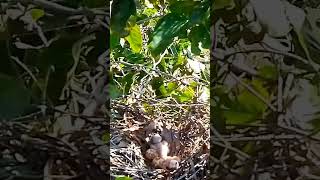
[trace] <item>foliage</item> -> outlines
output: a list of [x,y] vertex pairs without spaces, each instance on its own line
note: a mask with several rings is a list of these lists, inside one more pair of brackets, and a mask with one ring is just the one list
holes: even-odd
[[[98,138],[90,137],[91,132],[97,124],[106,129],[104,125],[92,117],[105,121],[106,109],[100,110],[105,104],[107,100],[106,88],[107,74],[107,50],[109,46],[109,31],[108,26],[109,12],[108,1],[100,0],[27,1],[12,1],[2,0],[0,6],[0,52],[1,56],[0,77],[0,135],[1,141],[0,145],[1,153],[7,154],[0,159],[0,179],[40,179],[63,176],[71,176],[68,178],[101,179],[107,179],[106,175],[94,161],[91,150],[106,144],[101,142],[102,132],[95,133]],[[104,141],[109,141],[107,136],[104,136]],[[100,155],[106,150],[99,150]],[[100,167],[106,167],[106,163]],[[83,143],[87,141],[90,145]],[[12,144],[13,140],[16,144]]]
[[[180,102],[190,102],[194,101],[197,93],[201,93],[205,91],[203,87],[208,84],[208,71],[209,67],[206,61],[206,55],[209,50],[210,44],[210,34],[209,30],[210,24],[209,0],[195,1],[181,1],[175,0],[167,1],[164,5],[162,1],[137,1],[136,4],[132,1],[112,1],[112,8],[116,10],[111,18],[111,22],[119,22],[111,26],[112,70],[113,81],[110,89],[114,98],[134,93],[138,85],[143,84],[145,90],[150,85],[158,99],[170,97]],[[181,6],[185,8],[181,12]],[[204,59],[203,63],[200,59]]]
[[[78,20],[66,20],[69,14],[63,15],[59,15],[60,11],[54,12],[54,16],[49,16],[50,8],[44,9],[38,6],[30,4],[31,8],[21,11],[12,4],[14,8],[9,8],[6,15],[2,15],[2,22],[1,39],[0,44],[2,53],[2,66],[0,72],[4,76],[9,76],[26,88],[27,93],[10,91],[13,93],[6,96],[10,99],[14,97],[17,101],[7,102],[10,107],[17,107],[20,103],[25,104],[23,110],[8,116],[3,116],[4,112],[0,112],[1,118],[12,118],[29,113],[35,110],[37,105],[41,104],[54,106],[61,103],[61,96],[66,89],[67,85],[72,77],[97,66],[97,57],[104,52],[108,45],[106,41],[108,35],[108,31],[100,27],[92,28],[92,20],[98,16],[93,16],[84,23],[80,21],[88,17],[82,15]],[[74,6],[89,5],[86,7],[104,7],[104,1],[89,1],[71,2]],[[4,81],[1,85],[7,88],[12,88]],[[27,94],[31,95],[19,98],[19,94]],[[0,109],[6,111],[4,106]],[[85,31],[80,31],[87,26]],[[75,14],[83,14],[80,11]],[[71,3],[70,0],[64,3]],[[62,1],[60,5],[65,5]],[[103,16],[98,18],[103,20]],[[32,76],[33,80],[28,80]],[[12,6],[8,3],[6,6]],[[65,13],[69,13],[67,9]]]
[[[228,156],[230,160],[225,160],[229,167],[215,163],[211,166],[217,170],[217,177],[226,177],[224,171],[236,172],[238,176],[246,179],[255,178],[274,179],[273,176],[283,178],[306,178],[303,173],[293,174],[289,171],[287,175],[269,171],[268,167],[279,165],[278,159],[279,155],[267,152],[279,152],[285,149],[293,152],[298,156],[305,158],[305,162],[315,162],[313,158],[307,157],[300,145],[309,143],[304,140],[294,148],[289,145],[293,141],[289,137],[297,134],[301,139],[313,134],[311,144],[316,144],[318,140],[319,123],[318,110],[320,106],[319,81],[319,65],[318,54],[320,41],[318,36],[319,26],[315,25],[319,16],[319,4],[312,1],[289,1],[273,0],[269,1],[257,0],[224,1],[216,0],[213,4],[212,12],[213,18],[212,34],[214,41],[211,54],[214,61],[211,65],[212,86],[210,92],[212,99],[211,113],[214,128],[211,142],[218,146],[212,153],[215,158],[223,158]],[[285,159],[282,163],[298,172],[303,168],[298,164],[297,160],[286,154],[280,155]],[[264,173],[258,173],[253,176],[252,167],[259,169]],[[319,150],[311,149],[312,153],[319,154]],[[235,154],[241,155],[243,159],[236,157]],[[233,179],[232,174],[225,179]],[[286,137],[278,137],[281,133]],[[312,169],[313,165],[308,166]]]
[[127,176],[118,176],[117,175],[116,180],[132,180],[132,178]]

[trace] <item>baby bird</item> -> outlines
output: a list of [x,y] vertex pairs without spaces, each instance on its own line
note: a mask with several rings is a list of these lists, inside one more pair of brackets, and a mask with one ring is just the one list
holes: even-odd
[[176,156],[168,156],[169,152],[169,145],[167,141],[161,139],[163,138],[158,134],[155,134],[151,136],[150,141],[150,150],[149,148],[146,152],[146,158],[150,160],[152,160],[152,164],[157,168],[168,169],[175,169],[179,168],[179,166],[180,158]]
[[161,158],[166,158],[168,156],[169,152],[169,145],[167,141],[161,139],[163,138],[158,134],[156,134],[151,137],[151,142],[150,147],[151,149],[155,149],[158,153]]

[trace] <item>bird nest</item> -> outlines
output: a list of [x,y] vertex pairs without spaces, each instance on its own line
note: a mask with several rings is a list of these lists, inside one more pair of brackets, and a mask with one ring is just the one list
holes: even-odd
[[[101,140],[107,125],[107,123],[104,118],[97,120],[87,118],[83,128],[65,133],[62,133],[57,136],[48,133],[46,123],[49,123],[50,118],[40,115],[41,119],[35,116],[34,120],[28,116],[26,120],[17,122],[0,122],[0,172],[0,179],[46,179],[50,180],[73,179],[107,179],[109,172],[109,148],[106,142]],[[48,118],[47,122],[44,118]]]
[[[192,178],[197,179],[204,179],[207,177],[209,152],[209,106],[206,104],[172,104],[158,100],[140,100],[129,105],[125,105],[118,100],[111,103],[113,120],[111,120],[110,129],[111,136],[110,143],[110,155],[111,157],[110,168],[112,176],[124,175],[129,176],[135,179],[188,179]],[[146,128],[150,123],[155,121],[159,122],[167,128],[169,133],[174,133],[178,136],[171,142],[169,142],[171,155],[178,156],[181,160],[177,169],[171,170],[156,168],[146,159],[146,151],[148,147],[146,140]]]

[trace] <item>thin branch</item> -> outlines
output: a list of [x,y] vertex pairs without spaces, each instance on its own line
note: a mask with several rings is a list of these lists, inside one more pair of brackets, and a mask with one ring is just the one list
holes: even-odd
[[251,157],[246,153],[245,153],[238,149],[234,147],[232,147],[230,143],[224,139],[222,135],[220,135],[220,134],[215,128],[211,126],[211,130],[212,130],[215,136],[217,136],[217,138],[219,138],[224,144],[218,142],[212,141],[211,142],[216,145],[223,147],[224,147],[235,152],[248,159]]
[[295,133],[306,137],[308,138],[319,142],[320,141],[320,137],[314,136],[313,137],[313,133],[310,133],[306,131],[293,127],[286,125],[284,121],[285,120],[283,115],[281,113],[278,117],[278,126],[281,128]]

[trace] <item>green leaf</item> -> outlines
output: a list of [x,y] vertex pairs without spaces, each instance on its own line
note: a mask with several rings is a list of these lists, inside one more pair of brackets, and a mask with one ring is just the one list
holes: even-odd
[[200,26],[196,26],[192,28],[191,28],[190,32],[188,36],[188,38],[192,44],[193,45],[197,47],[198,47],[199,43],[201,43],[203,48],[205,48],[209,49],[211,45],[210,32],[210,30],[203,25],[198,25]]
[[262,112],[266,106],[265,105],[262,101],[250,92],[246,90],[239,95],[237,99],[238,100],[240,105],[241,105],[241,108],[243,108],[249,112],[253,112],[254,113],[258,112]]
[[164,85],[163,83],[159,88],[159,90],[161,93],[162,97],[167,97],[169,95],[167,90]]
[[122,93],[119,87],[113,82],[112,81],[109,85],[109,90],[108,88],[109,92],[109,95],[111,99],[115,99],[121,96],[122,94]]
[[[243,90],[237,98],[238,101],[240,106],[246,110],[246,112],[250,112],[254,113],[261,114],[267,109],[267,105],[261,100],[256,96],[250,92],[246,89],[244,90]],[[262,81],[257,80],[253,80],[251,84],[256,91],[263,97],[267,99],[268,99],[268,92],[266,88],[264,88],[263,83]]]
[[219,102],[224,105],[228,107],[232,107],[232,105],[236,102],[234,102],[229,98],[228,91],[225,87],[221,86],[217,86],[212,89],[211,88],[212,94],[211,92],[212,96],[216,96],[219,97]]
[[213,11],[223,9],[227,9],[235,7],[235,4],[234,0],[214,0],[212,11],[213,9]]
[[194,24],[199,24],[204,23],[205,20],[210,19],[210,9],[209,7],[210,1],[203,1],[202,3],[195,7],[194,8],[193,12],[192,10],[191,19],[191,23]]
[[151,36],[151,40],[149,44],[149,47],[151,51],[154,56],[157,56],[165,50],[172,42],[174,37],[178,36],[180,32],[184,29],[186,29],[186,26],[189,20],[186,17],[182,16],[178,16],[175,14],[170,13],[165,16],[159,20],[156,26],[154,31]]
[[169,82],[167,86],[167,89],[169,93],[170,93],[177,89],[178,85],[176,82]]
[[191,15],[194,9],[194,7],[201,3],[199,2],[201,1],[193,1],[187,0],[184,0],[180,1],[175,1],[169,4],[169,8],[172,13],[189,16]]
[[200,55],[201,51],[200,47],[199,49],[199,44],[197,43],[192,43],[191,46],[191,52],[196,55]]
[[198,82],[193,80],[190,80],[189,82],[189,86],[195,88],[198,86]]
[[110,140],[110,133],[105,133],[104,135],[103,133],[102,140],[103,142],[108,143]]
[[156,9],[152,8],[146,8],[145,10],[144,8],[143,14],[144,14],[149,17],[150,16],[151,16],[155,15],[158,11]]
[[154,77],[152,81],[151,80],[151,85],[153,89],[158,97],[162,97],[162,92],[160,90],[161,88],[159,87],[163,86],[164,82],[164,81],[163,77]]
[[36,21],[45,15],[45,14],[44,10],[40,9],[32,9],[31,11],[31,15],[33,20]]
[[137,53],[133,53],[132,51],[125,49],[122,55],[122,57],[126,57],[128,62],[131,63],[136,64],[143,63],[145,59],[145,56],[143,54]]
[[241,125],[245,125],[256,120],[257,115],[251,112],[239,111],[237,111],[233,109],[231,110],[227,110],[223,111],[223,114],[226,119],[226,124]]
[[[223,89],[217,89],[218,96],[222,102],[223,100],[227,109],[223,111],[223,115],[226,119],[226,123],[229,124],[245,125],[252,122],[256,121],[259,119],[261,119],[264,111],[267,110],[267,105],[261,100],[253,94],[246,89],[243,89],[240,93],[236,98],[236,100],[232,100],[229,98],[227,96],[222,90]],[[252,80],[250,85],[252,86],[255,91],[268,100],[269,96],[267,89],[263,86],[263,82],[258,80]]]
[[160,61],[159,68],[160,70],[164,72],[168,72],[168,64],[165,59],[163,59]]
[[125,37],[125,38],[128,42],[130,44],[130,48],[131,48],[133,52],[138,53],[141,51],[142,47],[142,39],[143,41],[139,25],[135,24],[137,25],[133,26],[130,30],[130,32],[129,36]]
[[[159,3],[160,4],[159,0],[150,0],[148,1],[155,7],[153,8],[158,8]],[[149,0],[147,0],[145,0],[147,1]]]
[[128,176],[117,176],[115,180],[132,180],[134,179]]
[[113,33],[111,33],[110,36],[110,48],[113,49],[120,45],[120,38],[119,34]]
[[181,55],[182,54],[179,54],[177,60],[177,62],[176,60],[174,66],[178,66],[183,65],[186,63],[186,57]]
[[133,83],[134,83],[134,81],[136,74],[132,72],[131,72],[127,74],[122,78],[122,83],[124,86],[124,94],[129,94],[129,92]]
[[127,21],[128,21],[130,16],[136,14],[136,5],[134,0],[113,0],[111,10],[112,14],[111,15],[111,21],[110,19],[111,26],[110,24],[112,33],[117,33],[121,36],[119,37],[125,37],[128,32],[124,30],[127,25]]
[[189,87],[187,87],[180,93],[179,93],[178,97],[178,101],[182,103],[185,102],[191,101],[194,97],[195,93],[193,89]]
[[263,66],[259,69],[258,74],[260,76],[266,79],[275,81],[275,79],[276,81],[278,77],[278,73],[276,67],[272,65],[265,65],[267,66]]

